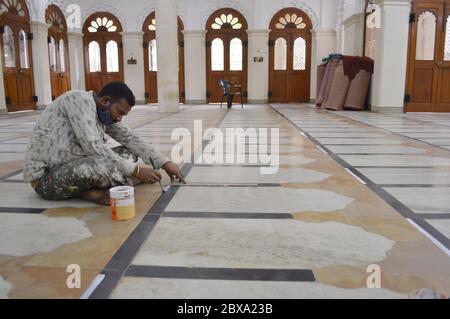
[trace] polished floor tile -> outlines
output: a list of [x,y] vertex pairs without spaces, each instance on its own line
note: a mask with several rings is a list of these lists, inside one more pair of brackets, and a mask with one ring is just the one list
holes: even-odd
[[335,299],[363,299],[367,298],[374,299],[406,299],[406,295],[397,293],[384,289],[370,289],[366,288],[352,289],[346,289],[314,283],[290,282],[261,282],[209,280],[168,279],[154,278],[140,278],[124,277],[116,290],[112,293],[112,298],[126,299],[128,298],[161,299],[169,298],[182,299],[300,299],[323,299],[328,298]]
[[305,211],[313,211],[320,212],[333,211],[344,208],[354,200],[351,198],[328,191],[317,189],[290,189],[278,187],[235,187],[223,188],[191,187],[188,186],[180,188],[165,210],[167,211],[178,211],[209,212],[268,213],[289,213]]
[[260,168],[256,167],[194,167],[191,171],[187,178],[187,182],[198,183],[220,183],[224,184],[231,183],[299,183],[310,183],[322,181],[330,177],[330,175],[315,171],[306,169],[294,168],[280,168],[276,174],[262,174]]
[[408,155],[342,155],[341,158],[352,165],[357,167],[360,166],[372,166],[387,167],[391,166],[393,167],[397,166],[401,167],[414,166],[450,166],[450,158],[416,155],[418,156]]
[[334,222],[320,223],[310,223],[293,220],[207,219],[177,218],[162,218],[133,261],[132,265],[145,265],[197,267],[238,268],[286,269],[309,269],[337,264],[358,265],[367,265],[384,259],[388,251],[395,245],[393,241],[379,235],[367,232],[361,228]]

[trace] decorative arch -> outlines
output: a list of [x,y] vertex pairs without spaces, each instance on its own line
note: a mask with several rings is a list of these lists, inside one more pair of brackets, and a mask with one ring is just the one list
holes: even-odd
[[[143,45],[144,49],[144,62],[145,84],[145,97],[147,103],[158,103],[157,84],[157,69],[156,52],[157,48],[156,37],[157,24],[155,11],[152,11],[145,19],[142,25],[142,31],[144,34],[144,41]],[[178,48],[179,60],[179,99],[183,104],[185,100],[185,83],[184,60],[184,34],[183,36],[184,25],[180,16],[177,17],[178,33],[178,42],[179,44]]]
[[285,8],[278,11],[272,18],[269,27],[269,29],[273,31],[296,32],[302,31],[303,32],[309,32],[313,27],[312,21],[308,15],[303,10],[296,8]]
[[108,83],[114,81],[123,81],[124,77],[123,54],[122,39],[121,32],[123,31],[121,22],[116,16],[109,12],[102,11],[91,14],[85,21],[83,27],[84,38],[83,38],[85,53],[86,89],[98,92]]
[[311,31],[313,27],[313,23],[307,13],[302,10],[295,7],[290,7],[282,9],[275,13],[270,22],[269,26],[270,30],[269,39],[269,98],[270,102],[293,102],[302,103],[309,102],[310,92],[311,63],[312,41]]
[[54,29],[63,32],[67,32],[67,26],[65,17],[62,11],[57,5],[53,4],[49,5],[46,11],[45,18],[46,23],[51,26],[49,27]]
[[123,31],[121,22],[116,16],[108,12],[95,12],[88,17],[85,21],[83,27],[83,34],[100,33],[117,33]]
[[84,26],[90,18],[94,15],[100,13],[108,13],[108,14],[113,16],[121,27],[121,31],[123,31],[123,26],[122,21],[126,21],[126,20],[122,12],[115,7],[107,4],[103,2],[94,2],[93,6],[90,7],[84,10],[82,10],[82,17],[86,17],[82,23]]
[[209,103],[214,102],[221,102],[223,97],[223,92],[221,88],[218,84],[220,80],[226,80],[238,87],[242,94],[238,97],[242,102],[246,99],[247,93],[247,67],[248,63],[247,59],[248,53],[248,24],[247,20],[243,14],[234,8],[221,8],[211,13],[207,19],[204,26],[207,31],[206,36],[206,68],[207,90],[207,99]]
[[5,17],[13,17],[21,19],[28,21],[30,20],[30,15],[27,4],[26,4],[25,0],[1,0],[0,3],[0,15],[1,15]]
[[31,37],[29,9],[25,0],[0,0],[0,25],[3,31],[0,35],[0,42],[3,62],[3,71],[5,94],[5,98],[8,111],[20,111],[24,110],[35,109],[36,99],[34,88]]
[[203,11],[202,17],[201,26],[206,26],[207,21],[212,14],[217,11],[223,8],[229,8],[235,10],[241,14],[245,19],[248,23],[249,20],[250,22],[251,12],[246,6],[241,3],[243,2],[235,1],[215,1],[210,3]]
[[208,18],[205,26],[205,30],[212,31],[216,31],[220,30],[221,32],[229,30],[237,30],[244,31],[248,29],[248,25],[247,20],[244,15],[239,12],[239,11],[232,8],[223,8],[214,11]]
[[[285,8],[293,8],[298,9],[302,11],[307,15],[311,22],[311,27],[312,29],[316,29],[319,25],[319,20],[318,16],[314,10],[308,5],[304,3],[299,3],[298,1],[292,0],[290,1],[278,1],[273,9],[273,10],[267,12],[268,16],[266,21],[267,21],[271,21],[274,16],[279,12]],[[266,24],[270,25],[270,23],[269,22]]]

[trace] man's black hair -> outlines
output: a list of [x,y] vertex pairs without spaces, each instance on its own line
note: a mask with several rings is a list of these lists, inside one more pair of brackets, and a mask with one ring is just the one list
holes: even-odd
[[129,87],[123,82],[117,81],[113,82],[111,82],[103,87],[101,91],[100,91],[98,95],[99,97],[103,97],[107,96],[111,98],[113,100],[125,99],[132,108],[135,104],[135,97],[133,93]]

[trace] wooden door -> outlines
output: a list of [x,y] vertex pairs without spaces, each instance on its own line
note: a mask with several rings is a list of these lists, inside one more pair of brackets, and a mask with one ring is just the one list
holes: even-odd
[[405,100],[407,112],[450,112],[450,1],[436,0],[429,0],[427,1],[414,1],[412,8],[412,12],[410,20],[410,38],[407,79],[407,87]]
[[310,99],[311,55],[311,32],[312,24],[308,16],[301,10],[294,8],[287,8],[278,12],[272,19],[270,27],[271,31],[269,38],[269,101],[283,103],[295,102],[300,103],[307,103]]
[[[152,12],[146,19],[143,24],[144,40],[143,46],[144,50],[145,84],[145,95],[147,103],[158,103],[157,80],[157,58],[156,54],[157,50],[156,31],[156,25],[155,12]],[[180,17],[178,17],[178,54],[179,62],[178,60],[179,82],[179,101],[183,104],[185,101],[185,83],[184,60],[184,37],[183,33],[184,27],[183,23]]]
[[85,55],[86,85],[87,90],[92,90],[98,93],[105,85],[113,81],[123,81],[124,77],[123,72],[123,57],[122,38],[120,34],[122,30],[120,23],[116,17],[106,12],[93,13],[86,21],[83,30],[85,35],[84,39]]
[[[244,102],[246,102],[247,84],[247,70],[248,50],[247,23],[242,15],[236,10],[226,8],[218,10],[211,15],[207,21],[206,50],[207,63],[206,67],[207,87],[207,97],[208,103],[222,102],[223,92],[217,81],[222,79],[230,81],[234,85],[240,85],[244,94]],[[241,103],[239,96],[234,102]]]
[[55,99],[70,89],[70,77],[68,53],[68,44],[67,27],[64,15],[60,9],[55,5],[50,5],[46,11],[46,21],[50,26],[48,32],[48,40],[50,73],[51,83],[52,99]]
[[34,84],[32,60],[32,49],[31,45],[32,37],[30,31],[28,10],[24,1],[19,1],[12,3],[8,1],[0,1],[2,7],[5,11],[1,14],[0,31],[1,35],[0,39],[2,48],[2,56],[6,104],[9,112],[28,110],[34,110],[37,99],[34,92]]

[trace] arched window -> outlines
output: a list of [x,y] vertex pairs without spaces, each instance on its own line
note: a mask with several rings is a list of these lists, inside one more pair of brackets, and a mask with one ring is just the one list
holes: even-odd
[[444,54],[444,60],[446,61],[450,61],[450,14],[447,18],[446,22],[445,35]]
[[89,71],[92,72],[101,72],[101,64],[100,47],[99,43],[96,41],[91,41],[88,46],[89,58]]
[[119,62],[118,49],[118,45],[116,41],[112,40],[107,43],[106,47],[107,65],[107,72],[119,72]]
[[274,61],[274,69],[277,70],[286,70],[287,66],[287,40],[281,37],[275,40],[274,51],[275,51],[274,56],[275,54]]
[[157,52],[156,39],[152,39],[149,44],[149,71],[157,71]]
[[436,33],[437,18],[433,13],[429,11],[425,11],[419,16],[418,20],[417,31],[416,54],[416,60],[434,60]]
[[19,46],[20,60],[20,64],[21,68],[27,69],[29,68],[28,57],[28,49],[27,36],[24,30],[20,30],[19,33]]
[[59,47],[60,63],[60,70],[61,72],[65,72],[66,71],[65,60],[65,43],[63,39],[60,39],[59,43]]
[[306,68],[306,41],[302,37],[298,37],[294,42],[293,57],[293,69],[296,70],[305,70]]
[[217,38],[212,41],[211,50],[211,70],[214,71],[223,71],[224,69],[224,44],[222,39],[218,38]]
[[230,71],[242,71],[243,67],[243,46],[242,42],[239,38],[235,38],[230,41]]
[[15,67],[16,65],[15,49],[14,38],[13,30],[7,24],[4,28],[3,39],[3,51],[5,62],[5,67]]
[[57,51],[55,40],[51,35],[49,38],[49,44],[48,42],[49,50],[50,68],[53,71],[57,71],[57,55],[56,51]]

